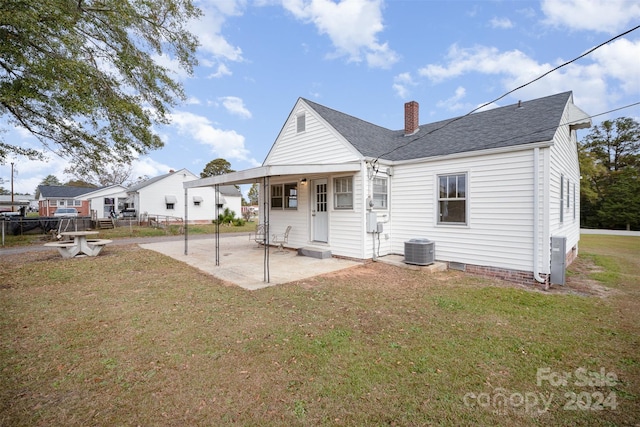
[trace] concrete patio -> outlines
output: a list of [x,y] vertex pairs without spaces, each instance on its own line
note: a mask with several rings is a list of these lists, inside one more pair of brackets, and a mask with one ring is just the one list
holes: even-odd
[[220,235],[220,266],[215,266],[215,239],[196,239],[188,241],[188,254],[185,256],[185,240],[140,244],[140,247],[158,252],[188,264],[221,280],[240,286],[245,289],[252,290],[303,279],[335,271],[361,265],[361,262],[335,258],[320,259],[306,256],[299,256],[295,249],[286,249],[281,253],[277,252],[277,247],[269,247],[269,282],[264,282],[264,248],[249,240],[247,236],[226,236]]

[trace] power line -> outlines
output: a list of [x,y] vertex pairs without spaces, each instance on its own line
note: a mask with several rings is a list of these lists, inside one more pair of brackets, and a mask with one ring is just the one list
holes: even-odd
[[[532,80],[507,92],[495,99],[479,106],[462,116],[457,117],[447,122],[440,127],[432,130],[423,135],[416,137],[393,149],[380,155],[374,160],[373,164],[377,163],[379,159],[407,146],[412,143],[444,128],[457,121],[462,119],[483,108],[502,99],[510,94],[527,86],[560,69],[590,54],[596,50],[615,40],[624,36],[640,28],[640,24],[603,42],[580,55],[546,72]],[[619,108],[621,109],[636,105],[638,104],[631,104],[631,105]],[[609,113],[618,109],[599,114],[600,115]],[[589,116],[593,118],[597,116]]]

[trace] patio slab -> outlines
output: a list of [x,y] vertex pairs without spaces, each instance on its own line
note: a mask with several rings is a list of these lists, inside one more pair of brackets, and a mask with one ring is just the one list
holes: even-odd
[[255,290],[275,285],[299,280],[356,266],[363,264],[356,261],[334,258],[321,259],[303,256],[298,256],[297,250],[285,248],[283,253],[278,252],[276,247],[269,248],[269,282],[264,282],[264,248],[249,240],[247,236],[228,236],[220,235],[220,266],[215,266],[215,242],[214,238],[191,240],[187,241],[188,255],[184,254],[185,245],[184,240],[139,244],[140,247],[158,252],[188,264],[219,279],[239,286],[248,290]]

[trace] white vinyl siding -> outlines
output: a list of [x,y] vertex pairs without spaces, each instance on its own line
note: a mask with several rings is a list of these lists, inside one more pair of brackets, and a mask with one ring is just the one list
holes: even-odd
[[[548,213],[549,222],[547,243],[551,236],[562,236],[567,238],[566,246],[567,252],[579,243],[580,235],[580,201],[579,197],[580,189],[580,176],[577,151],[576,131],[569,131],[569,126],[565,125],[558,128],[554,140],[554,144],[549,150],[549,172],[547,187],[550,209]],[[548,265],[551,252],[545,252],[545,258],[541,258],[540,265]],[[560,123],[567,123],[570,118],[566,110]],[[575,199],[570,193],[570,189],[576,194]],[[545,243],[547,248],[549,244]]]
[[[133,199],[139,214],[158,215],[166,215],[185,219],[185,191],[182,183],[199,178],[193,174],[183,169],[139,189],[137,194],[129,194]],[[197,208],[189,202],[188,221],[192,222],[197,221],[201,222],[214,220],[215,215],[215,187],[189,188],[187,196],[191,201],[194,196],[202,197],[202,204]],[[241,196],[223,195],[225,202],[223,208],[228,208],[235,213],[237,217],[241,217]],[[165,195],[173,195],[177,198],[172,209],[167,209]]]
[[[307,108],[301,101],[297,106],[297,110],[289,117],[265,161],[264,165],[289,164],[317,164],[340,163],[360,160],[362,156],[332,128],[317,116],[315,112]],[[298,118],[300,114],[304,114],[305,120],[305,132],[297,132]]]
[[[531,149],[516,152],[416,164],[395,166],[393,179],[394,199],[391,214],[393,232],[392,253],[404,253],[404,242],[413,238],[426,238],[436,242],[436,259],[479,265],[530,271],[532,255],[532,182],[533,174]],[[468,214],[467,227],[438,225],[437,216],[438,190],[436,177],[460,170],[467,170]]]
[[[366,180],[361,173],[357,173],[352,178],[353,200],[354,200],[353,209],[330,209],[329,238],[330,247],[333,255],[357,258],[370,258],[372,254],[364,251],[371,246],[371,234],[364,233],[364,219],[365,211],[363,206],[366,196],[363,185]],[[331,187],[330,191],[335,191]]]

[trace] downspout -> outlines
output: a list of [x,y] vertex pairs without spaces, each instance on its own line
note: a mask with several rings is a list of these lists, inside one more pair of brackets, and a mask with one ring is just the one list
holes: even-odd
[[539,230],[538,231],[539,216],[539,147],[534,147],[534,154],[533,164],[534,172],[533,199],[533,278],[539,283],[545,283],[545,289],[548,289],[548,285],[546,284],[546,280],[540,277],[538,269],[538,238]]

